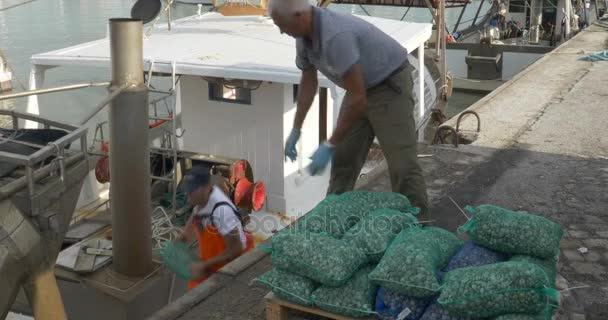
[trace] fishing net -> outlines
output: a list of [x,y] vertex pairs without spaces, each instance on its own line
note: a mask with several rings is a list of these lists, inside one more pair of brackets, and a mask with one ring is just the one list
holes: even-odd
[[432,298],[416,298],[408,296],[382,288],[380,288],[376,297],[375,312],[376,310],[378,318],[385,320],[419,320]]
[[312,305],[313,303],[311,295],[314,290],[318,287],[318,284],[307,278],[282,270],[274,268],[272,270],[265,273],[260,276],[256,280],[270,287],[275,294],[282,299],[302,305]]
[[514,212],[500,207],[489,205],[483,205],[476,208],[467,205],[467,210],[471,212],[472,218],[464,225],[459,228],[459,232],[465,232],[477,243],[491,249],[505,253],[527,255],[543,258],[555,258],[559,253],[559,244],[563,234],[562,228],[557,224],[543,217],[534,214]]
[[456,269],[465,267],[486,265],[507,260],[507,255],[497,252],[476,244],[472,241],[467,241],[450,260],[445,270],[447,272]]
[[529,256],[519,255],[515,255],[510,258],[509,261],[513,261],[526,262],[532,263],[542,268],[545,272],[548,278],[549,287],[555,288],[556,276],[557,261],[553,259],[541,259]]
[[504,314],[517,313],[536,314],[546,309],[550,302],[555,303],[559,300],[559,293],[554,289],[548,288],[547,278],[542,268],[528,262],[514,262],[508,261],[482,266],[461,268],[448,272],[445,277],[445,282],[438,301],[443,307],[451,313],[458,316],[483,317],[492,317]]
[[271,238],[272,248],[272,262],[275,267],[306,277],[323,284],[333,286],[343,285],[367,260],[366,256],[356,245],[324,235],[307,232],[297,232],[276,235]]
[[324,310],[330,312],[346,316],[355,317],[359,317],[368,316],[375,313],[373,310],[375,296],[376,296],[377,287],[370,282],[368,278],[369,273],[373,270],[373,266],[366,266],[355,273],[351,279],[343,285],[338,287],[322,286],[313,292],[312,297],[315,305]]
[[452,315],[435,300],[435,301],[430,304],[426,309],[423,315],[418,320],[471,320],[474,318],[467,317],[460,317]]
[[382,287],[409,296],[422,298],[431,296],[439,290],[440,286],[437,279],[436,272],[445,266],[448,260],[461,245],[462,241],[449,231],[433,227],[423,227],[413,226],[401,232],[393,241],[378,265],[370,275],[372,281]]
[[347,232],[341,240],[353,243],[363,250],[368,258],[368,261],[377,263],[382,257],[385,251],[397,234],[410,225],[417,222],[416,218],[410,214],[391,209],[380,209],[370,213]]
[[191,277],[191,272],[189,268],[190,264],[200,261],[190,250],[186,244],[182,242],[166,242],[166,245],[158,251],[158,255],[161,257],[164,264],[167,268],[176,274],[180,278],[189,280]]

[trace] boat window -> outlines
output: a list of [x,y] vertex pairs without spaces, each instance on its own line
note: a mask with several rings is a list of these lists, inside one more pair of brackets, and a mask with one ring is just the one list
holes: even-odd
[[526,8],[526,5],[525,0],[510,0],[509,3],[509,12],[512,13],[524,13]]
[[249,89],[237,87],[226,86],[220,83],[209,83],[209,99],[213,101],[218,101],[234,103],[245,104],[251,104],[251,90]]

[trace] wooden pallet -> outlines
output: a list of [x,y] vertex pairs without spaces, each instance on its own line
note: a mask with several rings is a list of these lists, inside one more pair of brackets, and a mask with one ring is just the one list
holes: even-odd
[[265,296],[266,304],[266,320],[287,320],[289,310],[296,310],[315,315],[337,320],[357,320],[374,319],[370,317],[360,318],[353,318],[335,314],[313,307],[300,305],[280,299],[270,292]]

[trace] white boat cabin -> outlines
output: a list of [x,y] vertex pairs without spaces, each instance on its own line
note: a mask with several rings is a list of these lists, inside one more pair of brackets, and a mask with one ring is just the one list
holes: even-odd
[[[306,119],[300,144],[298,161],[293,163],[284,159],[284,143],[291,129],[296,107],[295,98],[300,72],[295,65],[295,40],[281,33],[267,16],[223,16],[217,13],[207,13],[173,21],[170,31],[165,24],[154,28],[144,41],[145,70],[172,76],[175,81],[175,101],[176,125],[183,134],[178,144],[183,150],[237,159],[246,159],[251,163],[256,181],[265,182],[267,198],[263,212],[295,216],[306,212],[324,198],[328,183],[329,169],[320,177],[301,178],[300,174],[309,163],[309,157],[318,146],[320,134],[331,135],[338,113],[343,92],[320,74],[319,86],[327,89],[327,100],[317,97]],[[41,88],[45,69],[60,66],[92,66],[109,69],[110,65],[110,39],[106,38],[50,52],[33,55],[30,89]],[[431,35],[431,24],[410,23],[370,17],[360,17],[371,22],[396,39],[410,52],[418,49],[419,57],[423,57],[424,43]],[[435,86],[427,70],[423,77],[423,60],[410,56],[411,61],[418,70],[415,93],[421,103],[416,110],[416,120],[420,126],[427,119],[431,105],[436,98]],[[28,112],[44,115],[53,111],[39,108],[35,95],[29,100]],[[84,187],[83,194],[93,195],[99,186],[94,179]],[[327,105],[326,114],[320,113],[318,105]],[[427,92],[422,94],[421,85],[427,79]],[[81,198],[81,204],[93,200]]]

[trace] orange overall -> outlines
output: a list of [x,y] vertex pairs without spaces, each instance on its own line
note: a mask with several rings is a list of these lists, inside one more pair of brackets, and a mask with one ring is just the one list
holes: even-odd
[[[222,236],[214,226],[208,226],[202,227],[201,221],[199,219],[195,219],[196,230],[199,246],[200,259],[204,261],[219,255],[226,249],[226,245]],[[245,232],[246,242],[246,247],[243,253],[244,253],[250,250],[254,247],[254,243],[253,238],[250,233]],[[207,279],[209,277],[205,277],[198,281],[190,280],[188,284],[189,291]],[[219,264],[213,266],[207,270],[208,274],[213,274],[223,267],[226,264]]]

